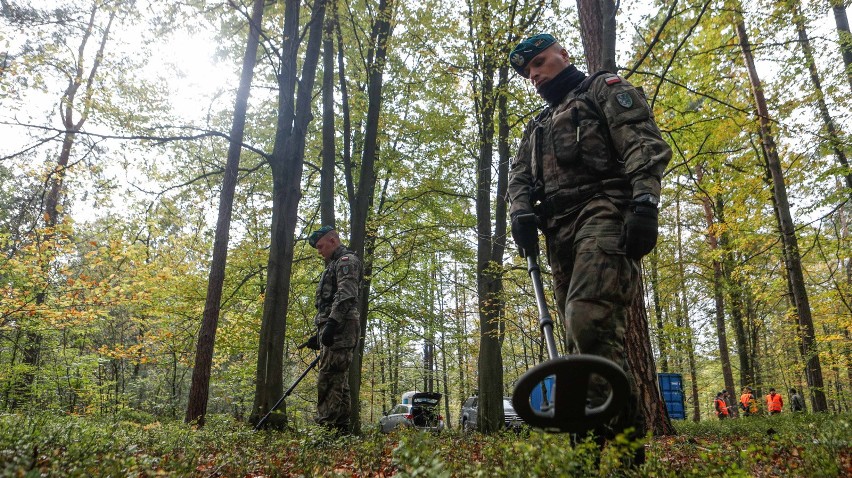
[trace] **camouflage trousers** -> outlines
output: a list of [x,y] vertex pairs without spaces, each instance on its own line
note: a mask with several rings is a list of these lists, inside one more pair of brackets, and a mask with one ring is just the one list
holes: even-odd
[[[558,313],[566,332],[566,344],[568,352],[602,356],[622,367],[629,379],[631,392],[628,408],[604,430],[598,430],[596,434],[611,438],[626,427],[634,427],[639,434],[644,434],[644,423],[639,414],[636,385],[628,366],[624,344],[625,330],[628,309],[638,291],[639,275],[639,262],[626,257],[623,239],[624,210],[604,196],[592,198],[584,207],[554,221],[556,225],[545,231],[548,258],[553,276],[553,287]],[[592,377],[589,398],[594,406],[604,402],[610,390],[604,379]]]
[[354,355],[354,348],[337,349],[333,350],[328,347],[323,346],[321,350],[321,357],[319,363],[317,405],[317,414],[314,421],[319,425],[340,431],[348,431],[351,408],[348,370]]

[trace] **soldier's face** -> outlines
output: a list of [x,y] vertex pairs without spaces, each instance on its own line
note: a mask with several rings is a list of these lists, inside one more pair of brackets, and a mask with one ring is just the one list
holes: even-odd
[[321,256],[326,260],[330,259],[332,255],[337,247],[336,240],[332,233],[328,233],[321,238],[316,242],[316,248]]
[[524,70],[532,84],[537,89],[560,73],[566,67],[572,63],[566,50],[557,44],[554,44],[537,55],[531,60]]

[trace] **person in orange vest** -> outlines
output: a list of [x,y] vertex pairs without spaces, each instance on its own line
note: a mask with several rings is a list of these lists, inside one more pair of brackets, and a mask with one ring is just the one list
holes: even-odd
[[772,415],[781,413],[783,405],[783,400],[781,395],[776,393],[775,388],[769,388],[769,395],[766,396],[767,408],[768,412]]
[[719,420],[723,420],[729,417],[729,408],[726,401],[727,390],[723,390],[716,395],[714,402],[714,406],[716,414]]
[[758,411],[758,407],[756,399],[750,387],[745,386],[739,400],[739,405],[743,413],[741,414],[744,416],[749,416],[756,415]]

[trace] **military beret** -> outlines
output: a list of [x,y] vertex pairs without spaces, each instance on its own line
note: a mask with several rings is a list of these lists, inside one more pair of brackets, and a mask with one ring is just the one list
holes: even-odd
[[522,41],[513,49],[509,55],[509,60],[512,67],[524,78],[528,77],[524,72],[525,66],[536,56],[544,50],[556,42],[555,37],[546,33],[532,36]]
[[326,225],[310,234],[308,241],[311,247],[316,247],[317,242],[325,235],[329,232],[334,230],[333,226]]

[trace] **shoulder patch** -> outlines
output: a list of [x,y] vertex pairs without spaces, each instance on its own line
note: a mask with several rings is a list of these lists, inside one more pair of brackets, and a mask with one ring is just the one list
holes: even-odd
[[347,256],[342,256],[341,259],[343,261],[348,261],[349,259],[349,257]]
[[612,86],[612,85],[620,83],[622,81],[621,78],[616,75],[610,75],[604,78],[607,85]]

